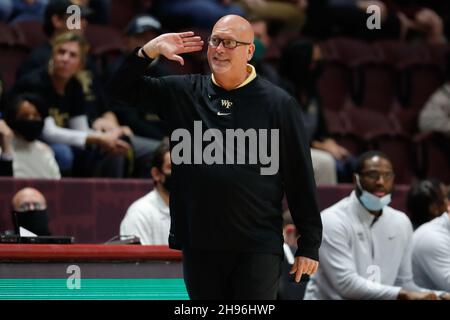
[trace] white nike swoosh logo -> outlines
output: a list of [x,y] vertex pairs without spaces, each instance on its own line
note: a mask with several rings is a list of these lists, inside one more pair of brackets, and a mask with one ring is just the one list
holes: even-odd
[[227,113],[217,112],[218,117],[219,116],[224,116],[229,115],[232,113]]

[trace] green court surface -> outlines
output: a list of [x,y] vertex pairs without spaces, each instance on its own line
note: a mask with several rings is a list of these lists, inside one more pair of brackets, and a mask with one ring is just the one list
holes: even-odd
[[81,279],[78,288],[76,284],[67,279],[0,279],[0,300],[188,300],[188,296],[183,279]]

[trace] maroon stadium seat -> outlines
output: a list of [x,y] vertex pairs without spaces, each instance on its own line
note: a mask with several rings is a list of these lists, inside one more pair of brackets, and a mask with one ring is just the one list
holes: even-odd
[[116,28],[101,25],[97,25],[89,24],[85,33],[86,37],[89,42],[91,46],[91,52],[93,55],[100,56],[106,53],[116,51],[120,51],[124,46],[122,38],[122,34]]
[[142,14],[146,13],[147,9],[150,8],[152,4],[152,0],[111,0],[110,15],[110,26],[122,31],[127,25],[135,15]]
[[395,136],[401,133],[399,126],[396,122],[390,115],[384,114],[370,110],[353,107],[345,110],[344,115],[349,123],[348,125],[349,131],[355,135],[360,137],[366,141],[370,141],[374,137],[381,135]]
[[415,138],[416,142],[420,144],[420,157],[421,175],[428,178],[435,177],[447,184],[450,184],[450,139],[442,134],[436,132],[420,133]]
[[323,112],[327,128],[330,134],[344,134],[348,132],[347,123],[344,118],[341,111],[338,111],[326,109]]
[[416,109],[396,108],[392,111],[391,116],[395,118],[400,127],[401,132],[407,135],[411,136],[418,132],[418,116],[420,110]]
[[[332,90],[336,84],[338,89],[343,86],[342,81],[350,87],[349,91],[354,103],[369,109],[381,112],[388,113],[391,107],[396,101],[396,82],[397,82],[395,70],[391,65],[384,60],[380,49],[371,45],[367,42],[353,39],[343,38],[332,38],[322,44],[323,56],[327,61],[339,63],[348,68],[348,74],[347,79],[337,79],[337,77],[331,80],[324,90],[319,91],[322,94],[327,94],[327,90]],[[336,101],[336,97],[329,97],[331,101]]]
[[395,177],[396,183],[406,184],[410,184],[417,175],[417,159],[416,150],[411,140],[407,136],[401,135],[391,136],[383,135],[372,138],[372,141],[374,148],[383,152],[388,155],[393,165],[396,176]]
[[324,65],[323,72],[318,80],[317,87],[318,93],[321,98],[323,108],[331,110],[341,110],[343,107],[351,97],[351,75],[348,68],[340,63],[329,61],[325,61]]
[[324,59],[331,60],[339,61],[344,64],[350,67],[357,66],[368,61],[373,61],[378,58],[378,53],[372,47],[369,43],[362,41],[354,39],[348,38],[336,37],[328,40],[321,44],[321,47],[323,54]]
[[23,38],[24,45],[30,48],[34,48],[46,42],[47,38],[42,28],[42,23],[38,21],[29,20],[27,21],[20,21],[15,23],[13,27]]
[[420,44],[409,44],[398,41],[380,41],[374,45],[381,53],[385,61],[395,67],[400,76],[399,81],[400,87],[399,98],[401,102],[405,107],[414,109],[421,108],[429,97],[443,82],[443,64],[446,48],[441,46],[431,46]]
[[411,66],[406,70],[405,100],[405,104],[408,108],[417,110],[422,108],[431,95],[444,83],[444,77],[443,70],[437,65],[430,63]]
[[23,62],[27,56],[29,52],[22,47],[0,47],[0,73],[2,76],[5,83],[5,89],[7,90],[11,88],[14,83],[16,79],[16,72],[18,68]]
[[355,92],[355,99],[357,104],[364,108],[386,114],[392,111],[397,103],[397,92],[398,94],[396,72],[392,67],[384,63],[370,63],[362,65],[358,68],[357,80],[353,82],[357,85]]
[[135,6],[134,1],[111,0],[110,19],[110,25],[118,29],[119,30],[123,30],[129,22],[134,17],[135,13]]
[[3,22],[0,21],[0,46],[4,47],[8,47],[18,45],[23,45],[24,41],[24,40],[18,32],[13,28],[7,24]]
[[427,47],[422,45],[412,44],[406,42],[394,40],[385,40],[381,41],[378,41],[373,44],[373,46],[381,55],[383,60],[387,63],[398,68],[413,64],[419,64],[424,61],[428,61],[430,57]]

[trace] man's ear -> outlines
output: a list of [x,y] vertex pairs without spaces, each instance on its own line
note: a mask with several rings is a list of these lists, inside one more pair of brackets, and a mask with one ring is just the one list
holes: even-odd
[[250,61],[252,59],[255,49],[255,45],[252,43],[253,44],[249,45],[248,50],[247,54],[248,53],[247,61]]

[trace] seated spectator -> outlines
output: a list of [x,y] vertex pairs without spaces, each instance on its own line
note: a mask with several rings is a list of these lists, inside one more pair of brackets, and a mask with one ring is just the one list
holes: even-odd
[[425,132],[432,131],[441,133],[449,139],[450,139],[450,53],[446,56],[447,63],[446,78],[446,82],[432,94],[419,114],[418,124],[420,131]]
[[[32,51],[28,58],[22,63],[17,72],[17,78],[19,79],[28,74],[48,64],[52,54],[52,42],[55,38],[68,31],[83,35],[87,27],[88,23],[87,19],[93,12],[79,1],[73,0],[50,0],[45,9],[43,29],[49,40]],[[105,99],[103,95],[99,73],[94,59],[88,52],[83,67],[83,72],[78,72],[78,79],[82,84],[83,93],[85,96],[86,111],[90,124],[102,113],[106,112],[105,107]],[[67,9],[74,4],[79,5],[81,16],[80,25],[80,29],[69,30],[67,23],[69,16]]]
[[[355,190],[348,196],[322,212],[323,238],[319,253],[320,263],[317,273],[312,276],[307,286],[305,299],[368,299],[397,300],[437,299],[441,292],[431,292],[414,284],[411,264],[413,228],[409,219],[404,213],[387,206],[390,202],[394,184],[394,175],[392,163],[386,155],[377,151],[370,151],[360,156],[355,169]],[[450,294],[446,294],[441,297],[450,300]]]
[[42,21],[43,17],[44,10],[48,0],[3,0],[4,4],[0,5],[0,13],[3,7],[3,10],[5,21],[12,23],[23,21],[27,21],[31,20],[36,21]]
[[402,33],[408,38],[413,39],[417,37],[422,39],[430,44],[439,44],[446,43],[447,41],[444,34],[444,25],[442,17],[437,12],[430,8],[428,3],[424,1],[414,0],[383,0],[387,10],[395,13],[399,21],[402,28]]
[[0,176],[12,176],[13,174],[12,164],[13,154],[13,150],[12,141],[14,136],[13,132],[6,123],[3,119],[0,119]]
[[146,245],[168,245],[168,241],[170,225],[169,198],[171,185],[171,167],[170,152],[168,142],[164,141],[155,152],[154,158],[152,163],[151,172],[155,187],[151,192],[136,201],[128,208],[127,212],[120,225],[120,236],[136,236],[140,238],[141,244]]
[[252,58],[250,62],[255,68],[260,76],[265,78],[276,85],[281,86],[282,84],[281,78],[276,69],[272,65],[268,63],[264,60],[267,48],[269,48],[271,44],[271,38],[268,33],[268,28],[267,23],[265,20],[258,18],[253,18],[249,20],[252,26],[254,33],[254,38],[255,50],[253,54]]
[[[43,27],[44,33],[48,36],[48,41],[39,46],[32,51],[28,57],[17,70],[17,80],[28,74],[48,64],[52,54],[52,42],[55,38],[68,31],[83,35],[87,27],[88,23],[87,19],[92,13],[88,8],[75,0],[50,0],[45,9]],[[90,123],[97,117],[99,112],[105,112],[106,110],[97,110],[101,107],[103,109],[105,104],[101,89],[101,84],[98,69],[95,63],[95,59],[87,52],[86,60],[83,66],[83,72],[79,72],[78,80],[83,82],[82,86],[85,97],[86,112]],[[69,30],[67,23],[69,16],[67,9],[74,4],[79,5],[81,16],[80,25],[80,29]]]
[[[119,157],[128,154],[130,147],[129,143],[122,139],[123,131],[117,130],[105,133],[90,131],[88,122],[85,98],[81,85],[77,78],[78,72],[83,69],[86,59],[86,53],[89,45],[81,35],[69,32],[54,38],[52,57],[48,65],[20,79],[13,88],[13,96],[18,93],[31,92],[40,95],[48,109],[49,116],[44,119],[43,139],[50,144],[55,153],[57,161],[61,171],[68,171],[79,168],[77,175],[120,177],[124,177],[124,157]],[[78,161],[78,167],[72,168],[74,159]]]
[[302,112],[304,117],[305,126],[309,135],[313,168],[317,184],[337,184],[338,178],[340,182],[350,182],[351,168],[354,159],[348,150],[344,147],[340,145],[330,136],[324,116],[320,98],[317,92],[317,80],[320,75],[321,69],[321,55],[319,47],[307,41],[298,41],[293,43],[284,49],[280,63],[280,73],[285,81],[284,87],[296,98],[302,108]]
[[[431,9],[417,5],[415,0],[339,0],[318,0],[316,1],[309,1],[309,5],[307,13],[308,18],[306,28],[306,33],[313,36],[321,38],[340,35],[359,37],[374,40],[386,38],[404,40],[410,37],[411,33],[416,33],[427,42],[435,44],[445,42],[442,19]],[[376,4],[380,9],[380,29],[371,29],[367,28],[367,21],[370,15],[367,12],[368,7]],[[324,27],[322,21],[329,22]]]
[[412,265],[415,282],[419,285],[436,290],[450,291],[450,214],[447,208],[441,215],[419,227],[414,233],[413,238],[413,244]]
[[414,229],[416,229],[421,225],[439,216],[447,210],[448,199],[447,192],[447,187],[441,182],[436,179],[428,179],[426,180],[418,181],[412,184],[407,196],[407,206]]
[[[110,173],[100,172],[94,175],[103,175],[116,176],[121,170],[114,167],[125,166],[129,176],[138,177],[143,177],[147,178],[150,170],[149,165],[152,153],[158,145],[159,141],[135,135],[129,127],[120,125],[117,115],[109,108],[94,60],[87,51],[83,53],[83,66],[77,73],[76,78],[80,82],[84,99],[84,109],[88,122],[94,130],[106,132],[110,132],[114,135],[122,135],[126,140],[130,140],[133,147],[132,153],[128,153],[125,159],[108,159],[109,164],[117,163],[106,171]],[[44,44],[33,51],[30,57],[19,69],[18,74],[20,78],[48,64],[52,55],[52,42],[58,37],[68,31],[66,21],[68,17],[67,8],[74,3],[80,4],[81,12],[81,29],[71,31],[82,35],[87,27],[87,18],[93,13],[81,2],[65,0],[50,0],[45,12],[44,30],[49,38],[49,42]],[[74,158],[72,152],[60,144],[52,144],[61,171],[66,175],[70,174]],[[121,162],[126,162],[122,166]],[[86,169],[90,169],[89,164]]]
[[11,103],[5,113],[5,117],[10,125],[14,132],[13,151],[13,173],[14,177],[27,178],[58,179],[61,177],[59,169],[54,157],[54,153],[49,146],[42,142],[37,140],[41,136],[44,124],[41,112],[45,112],[45,108],[39,97],[31,94],[24,94],[16,97]]
[[[47,64],[51,56],[52,50],[51,42],[54,38],[63,33],[69,31],[66,21],[69,16],[66,9],[74,3],[69,0],[49,0],[44,10],[43,29],[49,40],[33,50],[19,68],[17,72],[17,77],[18,79],[24,75],[42,67],[42,66]],[[72,32],[76,32],[83,33],[87,26],[87,18],[91,12],[81,5],[81,30],[69,30]],[[87,62],[88,68],[94,65],[90,58]]]
[[[130,106],[120,106],[116,104],[110,104],[110,108],[117,117],[120,125],[127,126],[133,128],[134,133],[141,136],[155,139],[160,141],[166,136],[168,136],[168,129],[166,123],[161,120],[156,114],[148,111],[144,111],[138,108],[130,108]],[[114,74],[122,64],[126,58],[135,48],[144,46],[149,41],[159,35],[162,28],[161,23],[155,18],[149,15],[142,15],[135,18],[129,23],[125,29],[124,34],[125,51],[110,66],[108,70],[108,78]],[[161,61],[158,57],[150,65],[145,74],[147,76],[158,77],[173,74]]]
[[4,1],[0,1],[0,21],[7,22],[9,19],[12,13],[13,9],[13,0],[2,0]]
[[15,234],[21,234],[20,227],[39,236],[46,236],[51,235],[49,228],[49,223],[46,200],[42,193],[33,188],[25,188],[18,191],[12,198],[12,213],[13,223],[15,230]]

